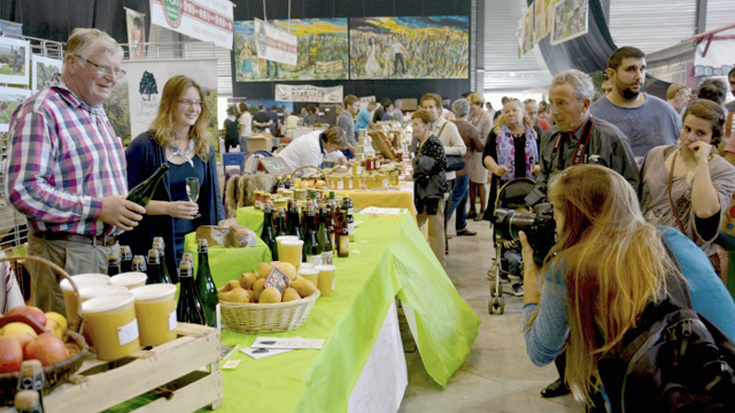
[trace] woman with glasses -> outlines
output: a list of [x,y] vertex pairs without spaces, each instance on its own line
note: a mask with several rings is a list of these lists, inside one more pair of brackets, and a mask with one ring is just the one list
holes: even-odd
[[[164,237],[165,245],[166,263],[170,275],[175,278],[184,243],[184,236],[201,225],[215,225],[224,218],[224,210],[221,202],[214,147],[211,142],[211,134],[208,129],[211,113],[205,102],[205,97],[201,86],[192,79],[178,74],[167,81],[164,88],[158,113],[149,130],[136,137],[126,149],[128,184],[130,189],[150,176],[165,162],[170,168],[159,185],[153,198],[146,208],[147,214],[133,231],[125,234],[125,238],[121,243],[130,245],[134,254],[146,255],[154,236]],[[200,194],[196,202],[191,202],[187,195],[186,180],[192,177],[198,178],[200,185]]]

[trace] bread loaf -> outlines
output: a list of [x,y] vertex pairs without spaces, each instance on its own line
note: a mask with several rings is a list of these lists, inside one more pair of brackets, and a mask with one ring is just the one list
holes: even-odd
[[201,239],[203,238],[207,240],[209,247],[216,246],[225,247],[228,234],[230,231],[230,227],[226,226],[213,226],[205,225],[197,228],[196,233],[196,238]]

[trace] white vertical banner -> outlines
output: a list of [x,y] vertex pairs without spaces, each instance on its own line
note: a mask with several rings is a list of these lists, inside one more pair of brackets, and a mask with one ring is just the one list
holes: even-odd
[[296,66],[298,57],[297,52],[297,36],[280,29],[259,19],[254,19],[254,38],[258,57],[275,62]]
[[168,79],[176,75],[184,75],[196,81],[202,88],[206,103],[216,119],[217,108],[216,104],[217,96],[217,59],[189,59],[185,60],[143,61],[123,61],[123,69],[128,73],[122,80],[126,80],[129,105],[130,129],[131,138],[135,138],[139,134],[148,130],[157,113],[164,87]]
[[129,49],[129,55],[130,59],[140,59],[145,57],[145,34],[146,32],[144,23],[145,21],[145,14],[136,11],[125,7],[126,13],[126,20]]
[[151,23],[206,42],[212,42],[216,45],[232,51],[233,46],[234,16],[232,3],[228,0],[150,0]]

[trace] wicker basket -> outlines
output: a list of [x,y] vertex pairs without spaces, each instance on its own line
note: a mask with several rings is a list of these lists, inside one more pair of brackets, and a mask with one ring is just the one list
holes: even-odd
[[[80,322],[73,326],[69,325],[66,335],[64,337],[65,344],[70,354],[70,358],[62,362],[49,366],[43,367],[45,382],[43,394],[47,394],[64,382],[69,377],[81,368],[83,362],[85,357],[89,351],[89,347],[82,335],[74,331],[79,329],[82,323]],[[18,379],[20,375],[18,372],[0,374],[0,406],[5,405],[12,404],[16,391]],[[29,256],[12,256],[0,258],[0,262],[9,261],[33,261],[42,263],[48,266],[63,278],[67,278],[78,296],[79,291],[76,285],[67,272],[57,265],[49,261],[39,257]],[[78,308],[80,315],[82,311]]]
[[319,289],[315,293],[300,300],[288,302],[267,304],[220,302],[222,322],[228,328],[234,331],[244,333],[254,333],[288,331],[300,327],[305,321],[315,301],[320,295]]

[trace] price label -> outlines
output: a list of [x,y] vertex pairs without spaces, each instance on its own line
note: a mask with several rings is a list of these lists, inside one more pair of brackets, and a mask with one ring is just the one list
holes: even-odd
[[131,342],[138,338],[139,334],[137,322],[137,319],[133,319],[132,321],[122,326],[117,328],[118,339],[120,346],[125,345]]
[[171,312],[170,312],[168,317],[169,321],[169,330],[172,331],[176,330],[177,326],[177,321],[176,312],[175,310]]
[[290,281],[289,277],[277,268],[273,267],[265,281],[264,288],[277,288],[282,295],[288,285]]

